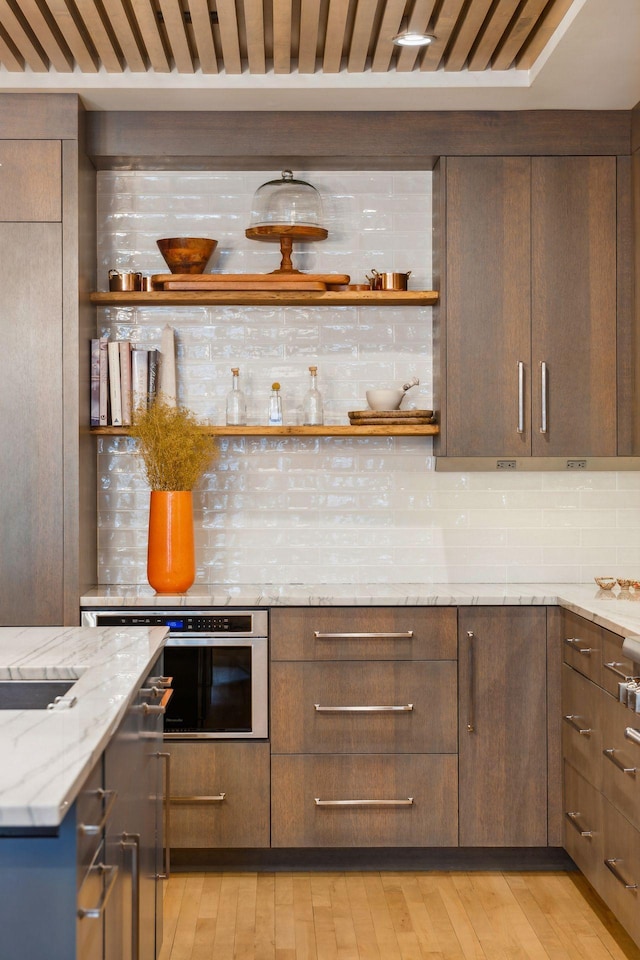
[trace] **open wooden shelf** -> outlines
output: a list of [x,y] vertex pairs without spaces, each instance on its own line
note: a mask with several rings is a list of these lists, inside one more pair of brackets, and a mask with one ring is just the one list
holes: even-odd
[[438,302],[438,291],[321,291],[317,292],[273,291],[158,291],[95,292],[90,294],[91,303],[104,306],[192,306],[225,305],[254,306],[279,304],[285,306],[335,306],[358,305],[393,306],[402,305],[432,305]]
[[[373,436],[433,436],[439,432],[438,424],[406,425],[394,426],[376,425],[357,426],[347,425],[301,426],[292,425],[276,426],[257,425],[243,426],[209,425],[202,427],[204,433],[214,436],[346,436],[352,437]],[[91,433],[100,436],[127,436],[130,432],[127,427],[110,427],[91,428]]]

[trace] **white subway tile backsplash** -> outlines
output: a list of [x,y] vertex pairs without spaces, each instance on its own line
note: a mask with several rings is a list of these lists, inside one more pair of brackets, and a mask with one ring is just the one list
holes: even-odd
[[[599,574],[640,576],[640,473],[437,473],[429,438],[232,438],[221,438],[215,466],[194,492],[198,583],[383,583],[587,581]],[[224,422],[225,399],[231,382],[230,366],[239,365],[251,423],[264,423],[267,394],[274,378],[282,383],[286,422],[297,423],[310,362],[317,364],[327,423],[345,423],[348,410],[366,408],[365,391],[372,386],[398,386],[414,375],[421,380],[407,395],[405,407],[432,408],[432,354],[431,309],[422,307],[253,308],[225,307],[100,308],[98,333],[157,347],[166,322],[175,328],[179,400],[210,422]],[[106,171],[98,173],[98,289],[108,290],[108,269],[139,270],[145,274],[169,272],[156,244],[157,238],[178,235],[211,236],[219,241],[208,268],[212,272],[267,273],[280,266],[279,246],[246,239],[254,192],[265,181],[279,178],[280,171]],[[429,289],[432,283],[431,174],[424,172],[294,171],[295,176],[313,183],[321,192],[329,235],[324,242],[294,245],[293,265],[306,272],[349,273],[353,282],[364,282],[372,270],[410,272],[409,288]],[[149,492],[133,442],[124,437],[98,439],[99,580],[104,583],[146,583],[146,544]]]

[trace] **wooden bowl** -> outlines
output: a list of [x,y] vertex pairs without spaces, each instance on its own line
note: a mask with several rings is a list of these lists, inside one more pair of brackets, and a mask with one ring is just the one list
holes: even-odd
[[217,240],[197,237],[177,237],[157,240],[157,244],[171,272],[179,274],[199,274],[203,273],[217,245]]

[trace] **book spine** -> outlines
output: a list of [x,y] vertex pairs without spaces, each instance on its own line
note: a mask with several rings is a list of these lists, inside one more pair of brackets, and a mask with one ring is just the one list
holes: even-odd
[[131,354],[132,378],[132,406],[134,410],[140,407],[144,409],[147,405],[148,391],[148,349],[137,347],[132,349]]
[[108,348],[109,374],[109,387],[111,406],[111,424],[114,426],[122,426],[122,406],[121,389],[120,366],[120,349],[118,341],[108,341]]
[[121,400],[122,406],[122,422],[124,426],[131,426],[131,420],[132,405],[131,386],[131,343],[129,340],[119,341],[120,351]]
[[92,338],[90,345],[90,427],[98,427],[100,424],[100,363],[99,342],[99,338]]
[[108,372],[108,342],[106,338],[100,338],[99,343],[100,384],[99,387],[99,422],[100,426],[107,426],[109,421],[109,395]]
[[158,371],[159,359],[159,353],[158,349],[153,349],[149,351],[148,364],[148,402],[151,403],[155,400],[157,392]]

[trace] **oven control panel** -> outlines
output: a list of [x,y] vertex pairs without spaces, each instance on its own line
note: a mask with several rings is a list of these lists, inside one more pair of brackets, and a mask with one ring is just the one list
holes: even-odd
[[186,610],[154,612],[146,611],[128,612],[93,612],[89,615],[83,614],[83,624],[98,626],[167,626],[172,636],[190,635],[223,636],[231,634],[238,636],[251,637],[267,636],[267,611],[242,611],[216,612]]

